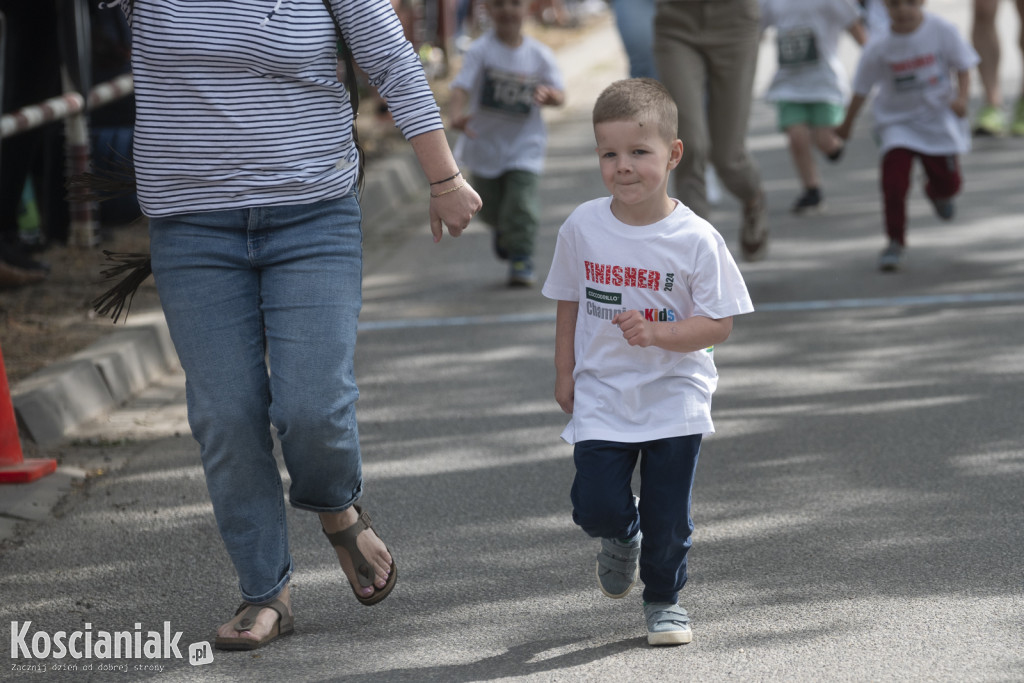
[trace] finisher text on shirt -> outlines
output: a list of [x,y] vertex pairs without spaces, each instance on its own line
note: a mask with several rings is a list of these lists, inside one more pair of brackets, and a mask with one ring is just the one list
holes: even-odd
[[660,272],[640,268],[596,263],[585,261],[585,279],[597,284],[637,288],[644,289],[659,290],[661,285],[661,276]]
[[892,71],[897,74],[930,66],[935,63],[936,59],[934,54],[927,54],[914,57],[914,58],[899,62],[894,62],[890,64]]

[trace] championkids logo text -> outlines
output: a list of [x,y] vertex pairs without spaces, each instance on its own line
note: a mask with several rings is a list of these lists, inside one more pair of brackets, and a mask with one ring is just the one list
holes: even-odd
[[[10,656],[12,660],[25,659],[41,660],[50,658],[62,660],[68,657],[74,660],[169,659],[183,659],[179,644],[183,632],[172,631],[170,621],[163,621],[163,631],[143,631],[141,623],[134,623],[134,630],[113,631],[101,630],[92,631],[92,623],[85,623],[83,630],[59,631],[52,634],[44,631],[36,631],[30,634],[32,622],[11,621]],[[212,651],[208,642],[202,641],[189,645],[188,658],[190,665],[200,665],[212,662]],[[136,665],[134,670],[139,670],[141,665]]]
[[[674,286],[675,274],[635,267],[612,264],[602,264],[584,260],[584,276],[586,281],[601,285],[616,287],[671,291]],[[611,292],[586,286],[586,313],[591,316],[610,321],[617,315],[627,310],[623,305],[623,295],[619,292]],[[646,308],[640,310],[646,321],[667,322],[675,321],[677,316],[674,310],[667,308]]]

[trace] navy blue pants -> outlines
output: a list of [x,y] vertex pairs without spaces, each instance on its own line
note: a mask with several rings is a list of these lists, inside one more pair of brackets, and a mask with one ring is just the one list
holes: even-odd
[[[596,440],[575,443],[574,458],[576,473],[571,492],[574,522],[592,537],[625,539],[634,536],[638,530],[643,532],[640,560],[640,577],[644,584],[643,599],[647,602],[675,602],[687,579],[687,554],[692,542],[693,523],[690,515],[692,490],[701,441],[701,434],[637,443],[624,443]],[[631,479],[639,457],[641,482],[639,510],[634,506]]]

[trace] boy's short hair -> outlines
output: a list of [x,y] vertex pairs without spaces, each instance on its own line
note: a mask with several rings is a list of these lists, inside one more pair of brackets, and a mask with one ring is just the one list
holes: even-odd
[[673,98],[664,86],[653,78],[630,78],[613,82],[599,95],[593,110],[593,124],[622,121],[654,122],[657,126],[659,134],[667,142],[671,142],[678,138],[678,110]]

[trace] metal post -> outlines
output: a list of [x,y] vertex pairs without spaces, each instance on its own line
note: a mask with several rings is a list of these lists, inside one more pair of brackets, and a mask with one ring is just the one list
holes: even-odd
[[[83,94],[84,108],[72,114],[65,119],[65,140],[66,178],[90,171],[91,161],[90,139],[87,113],[89,104],[88,95],[91,88],[91,49],[88,12],[82,0],[62,0],[58,16],[64,37],[70,36],[74,43],[63,51],[62,80],[65,92],[79,92]],[[71,246],[92,247],[99,243],[98,207],[95,202],[83,201],[80,197],[72,196],[69,200],[70,224],[68,241]]]
[[[0,10],[0,114],[3,114],[4,91],[5,81],[4,81],[7,32],[7,21],[4,13]],[[2,164],[2,145],[0,145],[0,164]]]

